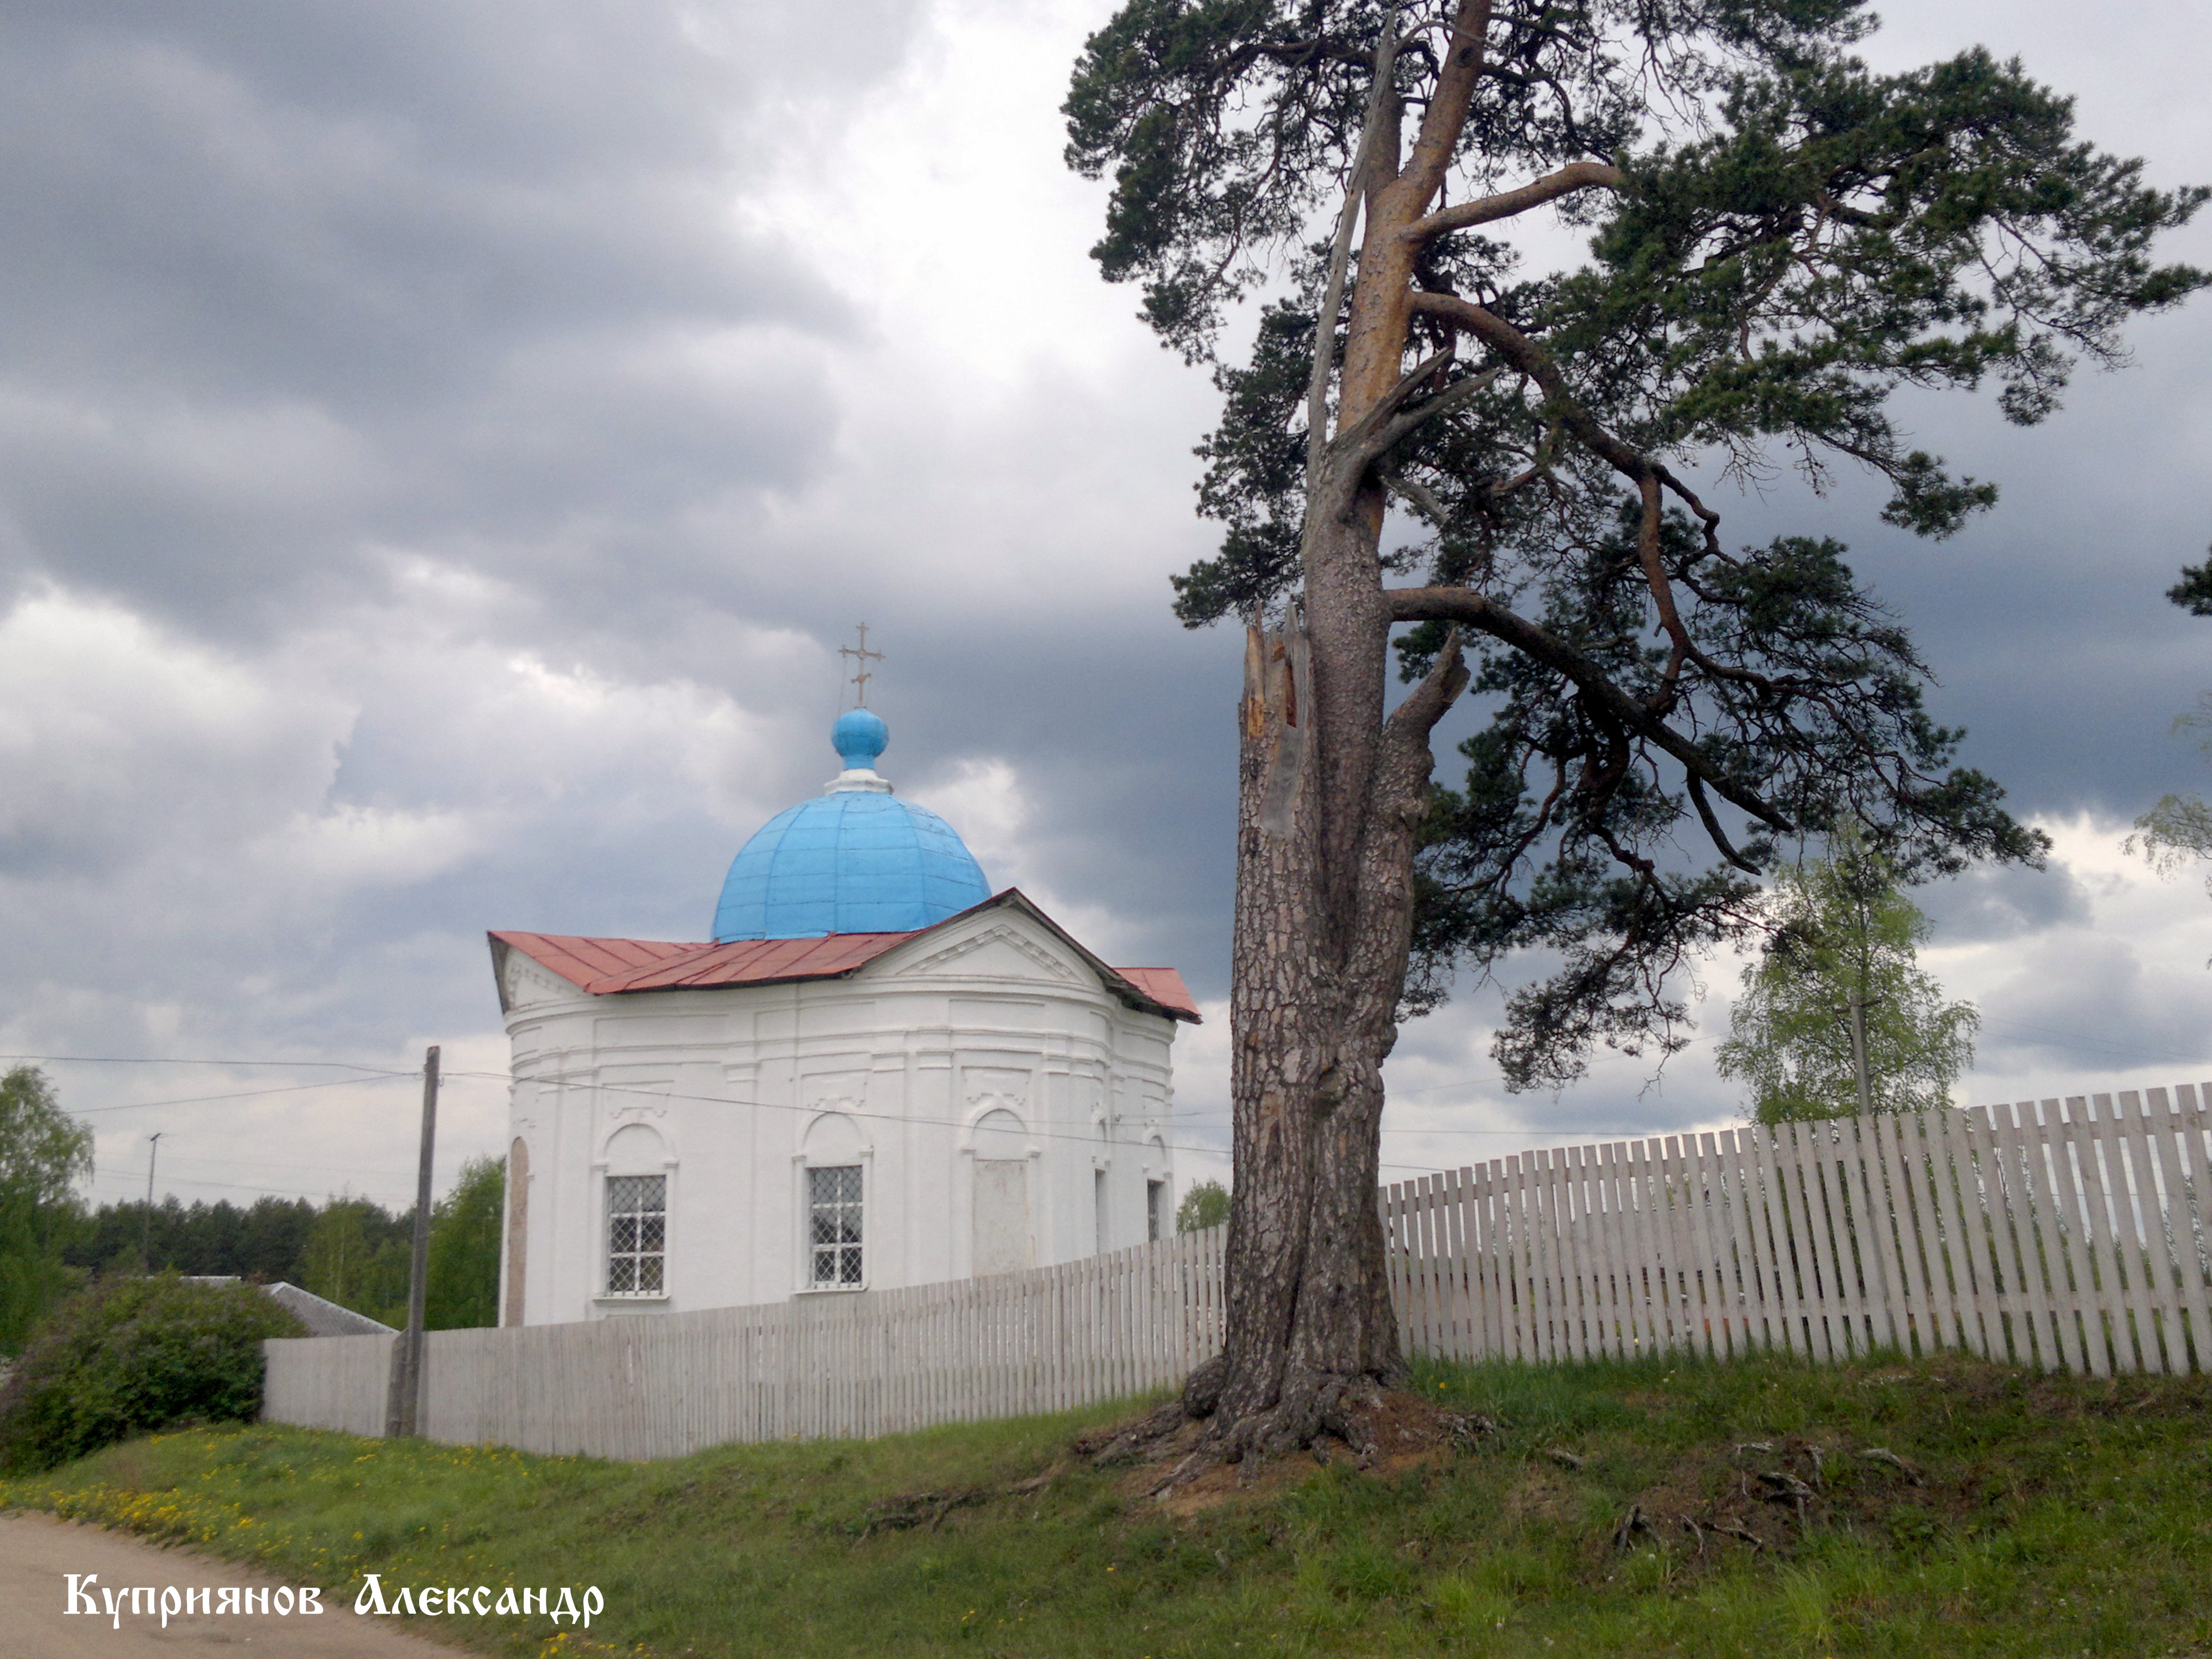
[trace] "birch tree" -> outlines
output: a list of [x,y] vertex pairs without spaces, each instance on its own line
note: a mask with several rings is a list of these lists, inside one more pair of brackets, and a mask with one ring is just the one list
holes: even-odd
[[[2171,877],[2194,862],[2212,860],[2212,807],[2201,796],[2168,793],[2134,822],[2133,832],[2124,841],[2124,850],[2146,857],[2160,873]],[[2184,567],[2181,580],[2167,591],[2166,599],[2197,617],[2212,616],[2212,556],[2203,564]],[[2197,708],[2175,717],[2173,733],[2200,732],[2199,749],[2212,757],[2212,691],[2199,692]]]
[[1918,965],[1917,949],[1931,932],[1929,920],[1909,898],[1887,861],[1845,835],[1826,860],[1782,872],[1771,896],[1771,930],[1731,1012],[1730,1035],[1715,1051],[1718,1072],[1748,1085],[1750,1116],[1759,1123],[1818,1120],[1864,1110],[1896,1113],[1940,1110],[1951,1105],[1951,1087],[1971,1064],[1980,1013],[1972,1003],[1947,1001],[1936,980]]
[[[1066,106],[1070,165],[1112,185],[1096,258],[1105,278],[1141,286],[1143,321],[1190,361],[1212,364],[1224,416],[1204,445],[1200,509],[1224,526],[1220,549],[1176,583],[1183,621],[1246,624],[1232,1001],[1234,1159],[1225,1352],[1189,1379],[1180,1411],[1206,1419],[1198,1459],[1268,1455],[1331,1434],[1364,1445],[1377,1392],[1403,1377],[1376,1203],[1382,1066],[1404,1016],[1435,1003],[1455,972],[1519,971],[1495,1051],[1511,1085],[1555,1086],[1577,1076],[1593,1044],[1661,1053],[1681,1041],[1683,965],[1757,927],[1759,881],[1786,845],[1848,823],[1916,877],[1985,859],[2035,860],[2042,848],[1923,707],[1922,659],[1819,525],[1819,494],[1845,465],[1882,480],[1893,526],[1941,538],[1996,495],[1911,443],[1890,410],[1899,388],[1993,389],[2007,417],[2032,424],[2054,410],[2074,364],[2116,362],[2129,317],[2179,301],[2205,279],[2150,252],[2201,202],[2076,139],[2067,100],[1980,51],[1905,74],[1878,74],[1850,52],[1874,20],[1848,0],[1130,0],[1085,47]],[[1808,486],[1806,532],[1744,547],[1723,532],[1731,483],[1778,489],[1793,476]],[[1455,787],[1433,783],[1431,732],[1471,690],[1486,720]],[[1524,255],[1564,226],[1587,251],[1564,266]],[[1256,327],[1242,362],[1216,356],[1231,318]]]

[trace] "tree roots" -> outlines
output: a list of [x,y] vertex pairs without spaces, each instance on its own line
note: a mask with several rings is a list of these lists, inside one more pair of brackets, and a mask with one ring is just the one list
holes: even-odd
[[1455,1415],[1370,1376],[1319,1374],[1286,1378],[1272,1403],[1240,1412],[1224,1402],[1221,1364],[1217,1358],[1194,1374],[1182,1397],[1131,1422],[1077,1440],[1076,1451],[1096,1466],[1162,1465],[1164,1472],[1146,1491],[1164,1498],[1212,1471],[1235,1465],[1242,1485],[1249,1485],[1269,1462],[1303,1451],[1324,1466],[1344,1455],[1358,1468],[1371,1468],[1381,1460],[1464,1446],[1495,1426],[1484,1419]]
[[1002,1486],[967,1488],[949,1492],[927,1492],[908,1494],[888,1500],[884,1506],[869,1515],[860,1530],[859,1540],[863,1542],[877,1533],[917,1528],[936,1531],[954,1510],[982,1504],[1000,1498],[1033,1493],[1042,1489],[1054,1477],[1054,1470],[1042,1474]]

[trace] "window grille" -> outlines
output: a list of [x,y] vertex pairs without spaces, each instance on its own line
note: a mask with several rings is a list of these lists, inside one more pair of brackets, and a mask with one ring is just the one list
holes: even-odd
[[814,1168],[808,1170],[811,1266],[811,1282],[816,1287],[859,1287],[863,1282],[862,1170],[858,1165]]
[[1146,1220],[1148,1242],[1158,1242],[1166,1235],[1164,1220],[1166,1183],[1159,1181],[1148,1181],[1146,1187]]
[[607,1293],[657,1295],[665,1291],[666,1176],[609,1176],[607,1182],[608,1242],[607,1258]]

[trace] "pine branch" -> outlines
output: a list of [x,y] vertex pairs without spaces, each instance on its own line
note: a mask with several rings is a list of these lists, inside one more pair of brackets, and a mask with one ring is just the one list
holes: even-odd
[[1510,217],[1561,198],[1595,187],[1619,189],[1626,185],[1626,176],[1619,168],[1600,162],[1577,161],[1516,189],[1462,203],[1437,211],[1404,227],[1398,234],[1408,241],[1426,242],[1452,232]]

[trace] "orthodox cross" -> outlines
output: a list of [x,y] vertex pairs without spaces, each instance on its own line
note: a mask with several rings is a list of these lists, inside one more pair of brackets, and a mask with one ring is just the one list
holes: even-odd
[[873,676],[868,668],[868,662],[884,660],[882,652],[869,650],[866,645],[867,624],[857,624],[859,643],[857,647],[840,647],[840,655],[854,659],[857,672],[851,681],[856,686],[856,706],[866,707],[866,684]]

